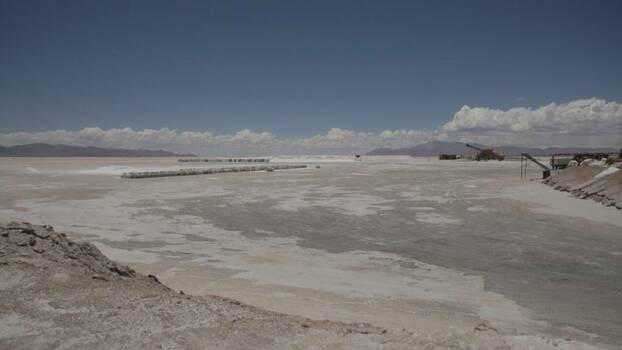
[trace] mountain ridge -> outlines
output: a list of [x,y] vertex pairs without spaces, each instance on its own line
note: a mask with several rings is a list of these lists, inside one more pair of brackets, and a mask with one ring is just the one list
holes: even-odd
[[[461,154],[466,155],[474,153],[476,151],[467,147],[466,143],[458,142],[433,141],[405,148],[380,148],[370,151],[365,155],[399,155],[422,156],[436,156],[440,154]],[[534,156],[546,156],[558,153],[618,153],[618,149],[602,147],[598,148],[578,147],[550,147],[546,148],[526,147],[506,145],[495,147],[473,143],[473,145],[482,148],[492,148],[499,153],[509,156],[515,156],[524,153],[528,153]]]
[[194,154],[180,154],[173,152],[161,150],[132,149],[114,148],[106,148],[91,146],[80,146],[61,144],[35,143],[19,145],[5,147],[0,145],[0,157],[194,157]]

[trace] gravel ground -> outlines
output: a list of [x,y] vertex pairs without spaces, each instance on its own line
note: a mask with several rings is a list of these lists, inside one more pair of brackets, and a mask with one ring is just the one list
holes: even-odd
[[229,299],[213,296],[190,296],[175,292],[162,284],[153,276],[145,276],[127,267],[109,260],[93,245],[86,243],[75,243],[49,226],[39,226],[26,223],[9,223],[0,225],[0,348],[5,349],[464,349],[507,349],[535,347],[541,349],[552,348],[591,349],[587,345],[565,340],[554,340],[541,337],[518,337],[504,340],[490,324],[482,323],[469,332],[446,331],[431,334],[405,333],[397,334],[363,323],[344,323],[313,320],[266,311]]

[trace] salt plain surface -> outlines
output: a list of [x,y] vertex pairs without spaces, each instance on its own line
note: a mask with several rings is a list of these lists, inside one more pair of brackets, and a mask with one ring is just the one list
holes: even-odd
[[0,218],[50,224],[72,235],[95,243],[110,258],[130,264],[142,272],[156,274],[165,284],[188,293],[222,295],[273,310],[322,319],[365,321],[393,329],[428,329],[472,327],[485,319],[506,334],[547,334],[596,343],[622,344],[622,263],[619,253],[622,249],[621,212],[587,201],[575,199],[532,181],[520,182],[518,161],[497,162],[439,161],[431,158],[367,157],[360,163],[347,158],[306,158],[301,159],[281,158],[280,162],[301,162],[322,167],[269,173],[231,174],[137,180],[122,180],[118,175],[128,169],[161,169],[184,168],[171,159],[0,159]]

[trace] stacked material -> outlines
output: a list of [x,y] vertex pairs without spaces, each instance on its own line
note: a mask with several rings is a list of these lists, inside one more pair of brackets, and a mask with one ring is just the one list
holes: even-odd
[[255,162],[265,163],[270,162],[270,158],[185,158],[181,159],[178,159],[178,162],[217,162],[238,163],[257,163]]
[[215,168],[196,168],[162,171],[132,172],[126,172],[121,175],[122,178],[150,178],[159,177],[180,176],[199,175],[223,173],[243,172],[260,171],[269,171],[289,169],[293,169],[306,168],[306,165],[275,165],[271,166],[245,166],[237,167]]
[[608,167],[596,165],[585,165],[567,168],[559,172],[553,176],[543,181],[545,183],[559,190],[572,193],[575,196],[581,198],[590,198],[607,206],[614,206],[619,209],[622,209],[622,171],[620,171],[622,163],[617,163]]

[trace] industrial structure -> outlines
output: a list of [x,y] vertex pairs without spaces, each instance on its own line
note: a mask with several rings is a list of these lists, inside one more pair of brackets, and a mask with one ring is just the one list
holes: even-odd
[[549,177],[550,177],[552,169],[535,158],[529,154],[527,153],[522,153],[521,156],[521,178],[525,178],[526,176],[528,161],[531,161],[535,163],[540,167],[543,169],[542,178],[545,179]]
[[605,153],[594,153],[586,152],[570,154],[566,153],[557,153],[552,155],[550,160],[550,164],[553,170],[562,169],[568,167],[574,160],[578,165],[582,162],[587,159],[600,160],[606,159],[608,163],[613,163],[617,159],[622,159],[622,149],[620,155]]
[[270,162],[270,158],[196,158],[186,158],[178,159],[178,162],[199,162],[234,163],[266,163]]
[[461,158],[461,155],[457,154],[439,154],[439,160],[456,160]]
[[505,158],[505,156],[501,154],[496,153],[493,148],[481,148],[470,144],[466,144],[466,146],[473,149],[477,151],[477,152],[473,157],[473,159],[477,161],[488,160],[494,160],[503,161]]
[[288,164],[276,165],[269,166],[265,165],[253,166],[228,167],[222,168],[204,168],[184,169],[164,171],[129,172],[123,173],[120,178],[134,179],[153,178],[160,177],[183,176],[202,175],[226,173],[250,172],[263,171],[272,172],[276,170],[297,169],[306,168],[306,165]]

